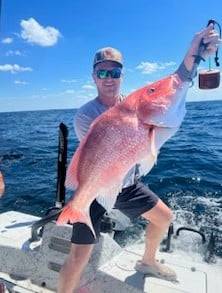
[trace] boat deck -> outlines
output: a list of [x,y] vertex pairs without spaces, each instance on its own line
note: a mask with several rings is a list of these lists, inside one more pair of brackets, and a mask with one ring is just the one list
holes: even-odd
[[138,289],[138,292],[159,293],[159,292],[170,293],[188,292],[191,293],[220,293],[222,286],[222,264],[208,264],[203,262],[199,263],[194,261],[188,257],[184,259],[179,253],[163,253],[159,252],[158,258],[161,262],[166,264],[173,268],[177,274],[177,281],[172,282],[139,273],[134,270],[135,262],[142,257],[143,245],[134,245],[125,249],[122,253],[100,268],[100,270],[117,279]]
[[[188,256],[188,253],[175,250],[172,252],[158,252],[158,259],[173,268],[176,272],[178,277],[176,282],[172,282],[139,273],[134,270],[135,262],[141,258],[143,250],[143,244],[134,245],[123,249],[107,234],[103,234],[100,241],[95,247],[94,252],[80,282],[79,292],[108,293],[118,292],[125,293],[137,293],[141,292],[156,293],[221,293],[222,283],[222,261],[212,265],[201,260],[201,258],[194,259],[193,254]],[[29,215],[12,211],[0,215],[0,281],[4,281],[10,292],[40,292],[45,293],[56,292],[58,273],[70,249],[70,244],[71,226],[57,227],[54,222],[50,222],[44,228],[43,235],[40,241],[30,242],[32,224],[40,218]]]

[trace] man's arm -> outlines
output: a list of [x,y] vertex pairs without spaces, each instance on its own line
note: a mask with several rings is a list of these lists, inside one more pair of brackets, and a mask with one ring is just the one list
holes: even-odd
[[183,60],[183,61],[179,67],[176,72],[179,76],[182,81],[186,81],[189,79],[189,75],[193,67],[195,58],[198,54],[199,48],[202,41],[205,46],[203,51],[202,52],[200,58],[201,56],[204,60],[205,59],[212,55],[216,53],[216,51],[221,43],[221,39],[219,37],[219,33],[213,28],[213,24],[211,23],[208,27],[197,33],[195,35],[192,40],[189,48]]
[[76,135],[80,142],[82,139],[86,134],[89,128],[91,123],[92,123],[92,119],[88,116],[82,113],[77,113],[74,119],[74,130]]

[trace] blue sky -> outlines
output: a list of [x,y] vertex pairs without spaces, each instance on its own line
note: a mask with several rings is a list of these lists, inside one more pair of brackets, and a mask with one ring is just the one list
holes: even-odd
[[[189,45],[194,33],[205,27],[209,19],[214,19],[221,23],[222,19],[222,0],[207,1],[181,0],[115,0],[109,1],[93,0],[2,0],[2,7],[0,39],[0,112],[49,109],[77,108],[96,95],[96,89],[91,77],[93,56],[96,50],[102,47],[109,46],[115,47],[122,52],[124,60],[124,79],[121,89],[123,93],[127,94],[136,89],[171,73],[178,67]],[[188,99],[193,101],[222,99],[221,87],[214,90],[198,90],[198,82],[196,78],[194,87],[189,91]],[[209,61],[201,64],[201,69],[208,69]],[[218,57],[222,58],[221,50]],[[216,67],[212,60],[212,67]]]

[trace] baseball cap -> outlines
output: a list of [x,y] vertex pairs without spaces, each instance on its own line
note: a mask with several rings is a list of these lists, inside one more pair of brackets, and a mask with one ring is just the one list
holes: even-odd
[[119,64],[121,68],[123,67],[122,60],[122,56],[120,52],[116,49],[111,47],[105,47],[100,49],[96,52],[93,63],[93,69],[99,63],[101,63],[105,61],[111,61],[115,62]]

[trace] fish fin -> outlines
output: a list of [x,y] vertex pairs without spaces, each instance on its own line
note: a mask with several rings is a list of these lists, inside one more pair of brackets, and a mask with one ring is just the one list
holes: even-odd
[[77,172],[78,168],[79,158],[80,153],[78,149],[77,150],[71,160],[68,167],[66,175],[65,184],[66,187],[72,189],[76,189],[78,185]]
[[66,173],[65,186],[68,188],[72,189],[76,189],[78,186],[78,175],[77,177],[78,171],[78,167],[82,150],[85,144],[87,135],[81,140],[80,144],[76,150],[70,162]]
[[155,140],[155,129],[156,128],[152,127],[149,134],[150,139],[150,143],[151,143],[150,147],[151,157],[152,155],[156,164],[157,161],[158,152],[157,150]]
[[73,208],[69,202],[63,209],[57,220],[56,224],[59,226],[65,225],[65,224],[69,222],[72,224],[77,223],[77,222],[86,224],[90,229],[92,232],[94,237],[96,238],[95,230],[94,230],[89,214],[89,212],[80,211],[80,210],[74,207]]
[[150,151],[147,156],[146,156],[138,163],[139,167],[139,171],[142,176],[147,174],[152,168],[157,161],[158,151],[156,146],[155,137],[155,127],[152,127],[150,130],[149,134],[150,144]]
[[141,176],[144,176],[151,170],[155,163],[156,162],[154,158],[150,153],[149,155],[148,155],[142,160],[138,163],[139,167],[139,172]]
[[101,191],[100,192],[99,196],[96,198],[97,202],[103,206],[107,211],[107,212],[111,211],[111,210],[114,206],[118,195],[121,190],[122,186],[122,183],[117,184],[116,182],[115,185],[112,185],[111,188],[109,188],[105,189],[105,188]]

